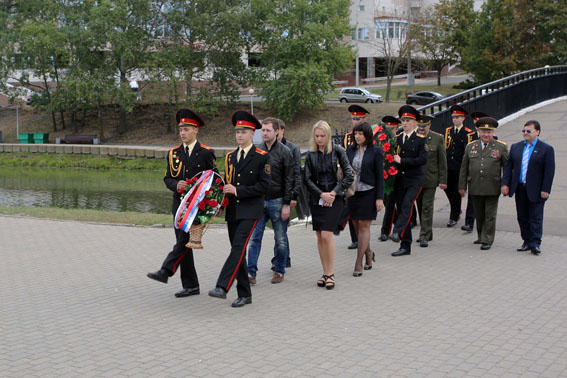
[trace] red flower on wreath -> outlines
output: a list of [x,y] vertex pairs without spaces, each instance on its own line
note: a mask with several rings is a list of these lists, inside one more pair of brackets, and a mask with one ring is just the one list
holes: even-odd
[[185,187],[181,187],[181,188],[177,190],[178,194],[183,194],[185,190]]
[[204,199],[203,201],[202,201],[198,204],[198,208],[201,210],[204,210],[206,206],[205,201]]
[[391,144],[387,142],[385,143],[384,144],[382,147],[383,147],[384,154],[385,153],[389,152],[391,145]]
[[218,206],[218,202],[215,200],[210,200],[209,203],[209,205],[213,207],[214,208],[216,208]]
[[376,130],[376,132],[382,132],[384,128],[382,127],[384,126],[379,125]]
[[395,175],[399,172],[398,171],[394,166],[391,166],[388,171],[389,174],[391,175]]
[[391,163],[395,160],[394,159],[393,155],[388,153],[385,158],[387,162],[388,161],[390,163]]
[[224,186],[223,185],[219,185],[219,189],[221,192],[224,188]]
[[387,135],[384,133],[383,133],[379,135],[378,138],[379,141],[383,141],[387,139]]
[[221,183],[221,179],[219,178],[218,177],[215,181],[216,184],[220,184]]
[[384,170],[384,179],[385,181],[388,177],[388,174],[386,170]]
[[222,201],[221,205],[224,207],[226,207],[227,206],[229,202],[228,198],[225,197]]

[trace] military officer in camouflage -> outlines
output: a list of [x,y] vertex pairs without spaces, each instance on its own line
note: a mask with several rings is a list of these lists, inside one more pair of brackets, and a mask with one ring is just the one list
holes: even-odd
[[464,196],[468,188],[472,198],[477,226],[478,239],[473,243],[481,245],[481,250],[489,250],[493,243],[495,234],[496,220],[501,183],[502,171],[508,157],[508,151],[505,143],[494,139],[494,129],[498,128],[498,123],[494,118],[485,117],[478,120],[475,125],[479,131],[480,139],[472,142],[466,146],[459,177],[459,195]]
[[428,154],[422,190],[416,201],[421,225],[420,236],[418,241],[421,247],[428,247],[428,242],[432,240],[432,226],[434,203],[436,188],[446,189],[447,185],[447,167],[446,154],[443,135],[437,133],[430,130],[431,122],[433,117],[425,115],[421,115],[418,119],[418,127],[417,132],[425,137],[425,148]]

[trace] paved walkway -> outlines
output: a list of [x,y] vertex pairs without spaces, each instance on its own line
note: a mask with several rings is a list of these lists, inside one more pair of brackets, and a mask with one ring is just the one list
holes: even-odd
[[[272,233],[266,235],[257,284],[253,289],[253,304],[237,310],[230,307],[236,291],[230,291],[228,300],[211,299],[205,293],[213,287],[230,245],[225,228],[211,228],[204,237],[205,250],[196,252],[196,263],[203,295],[178,300],[172,295],[181,287],[177,275],[166,285],[147,279],[145,273],[157,269],[173,243],[173,229],[116,226],[0,216],[0,377],[220,377],[231,376],[264,377],[276,376],[369,377],[567,377],[567,293],[566,178],[562,172],[567,150],[564,142],[567,128],[566,101],[545,107],[526,115],[542,121],[543,137],[556,147],[558,168],[552,197],[546,206],[545,236],[540,257],[514,251],[521,243],[514,215],[514,200],[501,198],[497,238],[491,251],[481,251],[472,243],[476,236],[444,227],[448,213],[445,200],[439,192],[435,221],[434,240],[426,250],[415,246],[412,255],[394,259],[388,254],[397,248],[393,242],[377,242],[378,225],[373,225],[371,246],[377,255],[374,269],[353,279],[354,252],[345,249],[349,242],[346,233],[336,238],[336,289],[330,292],[314,285],[321,272],[314,232],[300,224],[290,229],[292,265],[283,284],[270,285],[270,251],[273,246]],[[502,139],[511,142],[519,140],[523,117],[498,130]]]

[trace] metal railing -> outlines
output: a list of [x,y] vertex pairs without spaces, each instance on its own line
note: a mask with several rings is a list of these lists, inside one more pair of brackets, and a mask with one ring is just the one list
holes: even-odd
[[[424,114],[432,115],[436,118],[432,122],[432,129],[443,134],[445,129],[452,124],[449,108],[455,104],[460,104],[470,113],[474,111],[481,111],[497,119],[503,118],[520,110],[544,101],[567,95],[567,65],[560,65],[535,69],[512,75],[459,93],[419,108],[417,109]],[[473,127],[473,120],[467,116],[465,123],[467,127]]]

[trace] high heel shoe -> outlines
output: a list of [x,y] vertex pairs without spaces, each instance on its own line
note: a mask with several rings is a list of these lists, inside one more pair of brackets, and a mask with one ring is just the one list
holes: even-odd
[[325,283],[325,286],[327,290],[331,290],[335,288],[334,274],[333,274],[325,276],[327,279]]
[[320,279],[317,282],[317,286],[320,287],[325,287],[326,281],[328,276],[324,275],[322,275]]
[[[371,270],[372,268],[372,264],[369,265],[365,264],[363,269],[366,270]],[[376,253],[372,252],[372,261],[375,262],[375,254]]]
[[353,273],[353,277],[358,277],[362,276],[363,273],[361,272],[354,271]]

